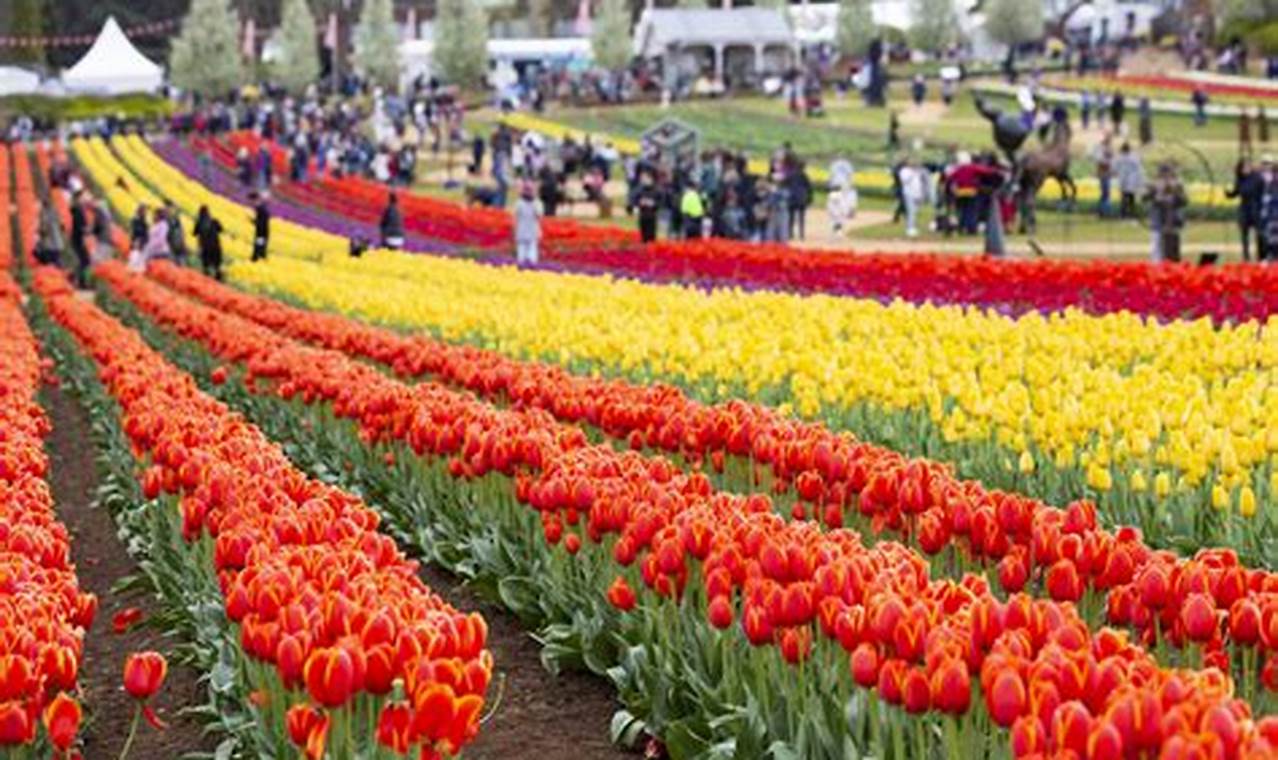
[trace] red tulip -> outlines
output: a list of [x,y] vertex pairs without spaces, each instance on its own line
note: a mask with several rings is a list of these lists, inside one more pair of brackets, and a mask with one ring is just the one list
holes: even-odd
[[1048,737],[1041,721],[1035,715],[1022,715],[1015,720],[1011,727],[1011,745],[1013,757],[1027,757],[1046,752],[1048,748]]
[[167,673],[167,662],[163,655],[153,651],[129,654],[126,660],[124,669],[123,682],[126,691],[133,697],[141,701],[147,700],[159,690]]
[[1047,591],[1053,600],[1062,601],[1077,601],[1081,599],[1085,588],[1075,563],[1067,559],[1061,559],[1054,563],[1048,570],[1045,581]]
[[1023,589],[1028,579],[1028,570],[1025,562],[1019,554],[1010,554],[1001,559],[998,565],[998,572],[999,582],[1002,588],[1009,593],[1017,593]]
[[1150,564],[1140,575],[1137,581],[1141,602],[1145,607],[1155,610],[1160,610],[1168,603],[1170,592],[1170,581],[1165,568],[1161,565]]
[[286,714],[286,727],[293,744],[304,750],[307,760],[323,760],[330,721],[330,717],[309,704],[299,703],[290,707]]
[[867,642],[863,642],[856,647],[851,656],[850,666],[854,681],[863,688],[870,688],[876,685],[879,679],[879,665],[878,656],[874,646]]
[[356,681],[356,665],[350,653],[343,647],[318,648],[312,652],[304,668],[304,678],[307,690],[312,699],[323,707],[333,708],[342,706],[350,699],[357,686]]
[[930,682],[932,704],[937,710],[954,715],[963,715],[968,709],[970,704],[971,690],[970,677],[965,663],[956,659],[948,659],[933,672]]
[[995,723],[1005,728],[1011,726],[1016,719],[1025,713],[1027,698],[1024,682],[1015,671],[1005,670],[997,674],[986,696],[988,710]]
[[0,704],[0,746],[6,746],[26,744],[34,739],[36,727],[36,722],[29,703],[11,701]]
[[43,722],[51,744],[57,749],[64,752],[70,748],[75,741],[80,726],[82,715],[80,703],[60,691],[57,696],[47,705],[43,713]]
[[398,754],[406,754],[412,742],[412,711],[409,705],[404,703],[388,703],[383,708],[379,717],[377,729],[377,740],[378,744],[389,749]]
[[902,703],[907,713],[914,714],[920,714],[929,710],[931,693],[930,686],[925,672],[920,667],[911,667],[906,672],[901,686],[902,696]]
[[1188,596],[1181,610],[1180,617],[1180,622],[1184,629],[1186,636],[1192,641],[1200,643],[1209,641],[1216,635],[1218,628],[1216,609],[1213,601],[1207,594],[1195,593]]
[[144,615],[141,609],[134,607],[129,607],[117,612],[112,619],[112,624],[113,632],[117,634],[121,634],[125,632],[141,621]]
[[735,615],[731,601],[727,596],[716,596],[711,599],[707,609],[707,613],[709,621],[713,627],[722,630],[732,625]]
[[1249,599],[1239,599],[1231,605],[1229,616],[1229,623],[1230,637],[1234,642],[1247,646],[1255,645],[1260,640],[1261,612],[1257,604]]
[[811,630],[808,626],[785,628],[780,639],[780,647],[783,658],[787,663],[797,664],[807,659],[811,650]]
[[627,612],[634,609],[637,604],[637,596],[624,577],[619,575],[614,580],[607,590],[607,598],[611,605],[620,611]]
[[1082,702],[1074,700],[1062,704],[1056,709],[1052,719],[1051,734],[1055,748],[1072,750],[1080,756],[1086,756],[1089,737],[1091,733],[1092,719],[1090,713]]

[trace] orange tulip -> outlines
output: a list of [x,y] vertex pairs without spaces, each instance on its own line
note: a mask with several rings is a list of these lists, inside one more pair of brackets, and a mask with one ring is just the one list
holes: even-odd
[[340,707],[350,699],[356,687],[356,665],[351,655],[346,649],[338,647],[315,649],[307,660],[304,670],[304,677],[308,693],[320,705],[331,708]]

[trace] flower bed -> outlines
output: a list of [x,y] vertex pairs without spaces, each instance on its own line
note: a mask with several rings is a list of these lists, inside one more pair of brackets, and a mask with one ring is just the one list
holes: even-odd
[[[880,542],[867,549],[847,530],[824,531],[806,521],[784,522],[769,513],[766,497],[715,494],[698,474],[660,473],[661,462],[595,445],[528,412],[496,410],[427,383],[406,394],[394,381],[335,352],[303,348],[258,327],[179,298],[116,267],[103,270],[112,287],[153,318],[227,359],[244,363],[248,389],[298,399],[304,404],[330,399],[336,414],[356,420],[366,441],[404,440],[418,453],[447,462],[439,494],[473,481],[505,485],[539,514],[545,540],[596,568],[610,556],[615,563],[607,596],[624,613],[678,614],[676,627],[701,627],[703,637],[740,620],[739,636],[795,665],[810,662],[812,681],[834,678],[806,713],[843,715],[840,702],[867,686],[892,708],[872,708],[887,724],[835,727],[869,742],[882,729],[898,750],[921,751],[932,731],[944,731],[943,745],[955,753],[995,725],[1011,727],[1011,734],[994,734],[1020,750],[1088,746],[1159,748],[1199,742],[1199,727],[1219,723],[1221,733],[1240,733],[1239,748],[1262,752],[1272,723],[1252,724],[1245,704],[1230,698],[1231,687],[1216,671],[1167,670],[1118,631],[1091,630],[1075,606],[1014,595],[1005,604],[993,596],[982,579],[928,580],[930,562],[894,543]],[[1186,641],[1210,641],[1216,617],[1196,610],[1206,600],[1194,594],[1170,626],[1181,626]],[[1024,696],[1044,670],[1095,673],[1107,686],[1093,689],[1090,681],[1050,678],[1054,699],[1035,706]],[[1148,702],[1176,714],[1176,719],[1154,721],[1160,731],[1130,730],[1123,716]],[[842,746],[838,733],[828,738],[801,733],[776,737],[814,749]],[[726,668],[738,667],[737,659],[714,640]],[[840,648],[851,656],[843,666],[825,664]],[[648,639],[648,657],[669,641]],[[640,581],[653,592],[641,599],[633,592]],[[1069,581],[1047,580],[1048,589]]]
[[[289,754],[290,739],[317,760],[330,739],[331,758],[368,757],[381,746],[422,747],[423,758],[455,753],[474,736],[492,667],[482,618],[453,611],[426,587],[389,537],[377,533],[378,517],[353,496],[306,478],[255,428],[197,389],[190,379],[150,349],[132,332],[73,294],[62,275],[54,270],[39,270],[34,282],[53,319],[73,335],[99,366],[101,378],[122,409],[122,426],[145,470],[139,477],[146,498],[157,500],[179,526],[191,572],[213,576],[223,598],[223,615],[238,626],[243,662],[235,676],[253,694],[263,740],[279,757]],[[111,261],[100,266],[104,272],[124,265]]]

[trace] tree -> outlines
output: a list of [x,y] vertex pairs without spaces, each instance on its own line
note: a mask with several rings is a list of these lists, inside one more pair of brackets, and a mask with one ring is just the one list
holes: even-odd
[[910,42],[915,49],[927,52],[940,52],[957,41],[960,27],[953,0],[911,0],[911,8],[914,22],[909,31]]
[[482,85],[487,69],[488,18],[479,0],[438,0],[436,7],[434,65],[445,81],[465,87]]
[[400,39],[393,15],[392,0],[366,0],[354,38],[354,67],[367,79],[386,88],[397,88],[400,72],[398,48]]
[[316,42],[316,24],[306,0],[284,0],[280,31],[281,35],[279,55],[276,67],[276,73],[281,84],[288,89],[297,92],[304,90],[318,79],[320,67]]
[[626,0],[601,0],[599,11],[594,19],[591,42],[594,59],[597,64],[610,71],[619,71],[629,64],[633,56],[633,47],[630,12]]
[[528,14],[531,32],[534,37],[549,37],[552,31],[553,13],[552,0],[528,0]]
[[43,0],[16,0],[12,9],[12,36],[31,38],[42,41],[41,43],[20,47],[11,47],[7,49],[7,59],[13,63],[24,64],[43,64],[45,60],[45,53],[42,42],[44,31],[44,15]]
[[987,0],[983,5],[985,13],[985,28],[991,39],[1014,48],[1020,44],[1038,39],[1042,36],[1044,23],[1043,3],[1020,0]]
[[210,96],[218,96],[242,84],[244,75],[238,36],[239,23],[227,0],[192,0],[191,8],[183,22],[180,34],[173,42],[170,59],[170,80],[179,88]]
[[837,31],[836,42],[841,53],[846,56],[861,56],[865,54],[877,31],[873,18],[870,0],[840,0],[837,16]]

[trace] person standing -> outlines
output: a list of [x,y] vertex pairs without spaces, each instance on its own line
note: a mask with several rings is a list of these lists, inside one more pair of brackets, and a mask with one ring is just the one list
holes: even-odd
[[561,194],[558,175],[548,163],[540,169],[538,180],[538,194],[541,202],[544,216],[549,217],[556,216]]
[[650,243],[655,241],[661,204],[661,193],[655,185],[653,173],[651,169],[637,169],[639,178],[638,187],[634,193],[633,206],[637,212],[641,242]]
[[1267,262],[1278,258],[1278,171],[1273,158],[1267,155],[1262,159],[1260,175],[1262,188],[1259,215],[1260,222],[1259,233],[1258,260]]
[[399,205],[397,192],[389,192],[388,202],[379,221],[379,230],[381,237],[381,243],[383,247],[392,250],[399,250],[403,248],[404,242],[404,222]]
[[43,265],[60,266],[61,256],[64,246],[63,229],[57,213],[51,203],[42,203],[38,220],[38,232],[36,244],[33,254],[37,262]]
[[537,265],[539,258],[538,246],[541,233],[540,225],[541,219],[531,184],[524,184],[514,208],[514,229],[516,248],[516,258],[518,266]]
[[253,195],[254,205],[254,239],[251,260],[255,262],[267,258],[270,233],[271,215],[265,192]]
[[928,171],[921,166],[917,158],[911,157],[900,171],[901,200],[904,206],[906,226],[906,236],[910,238],[919,237],[918,218],[919,211],[927,201],[928,193]]
[[1166,162],[1159,166],[1159,175],[1146,193],[1150,208],[1151,258],[1156,263],[1165,261],[1180,262],[1180,242],[1184,223],[1183,210],[1187,203],[1187,197],[1173,164]]
[[1208,101],[1208,95],[1202,87],[1196,87],[1191,96],[1194,109],[1194,122],[1195,126],[1200,128],[1206,126],[1207,122],[1207,117],[1206,108]]
[[193,230],[198,242],[200,262],[204,274],[212,277],[218,281],[222,280],[222,264],[223,254],[221,242],[222,224],[212,216],[207,205],[202,205],[199,210]]
[[685,239],[695,239],[703,237],[703,223],[705,215],[705,204],[697,187],[691,183],[687,183],[684,187],[679,203],[682,222],[682,231]]
[[926,81],[923,74],[919,73],[914,76],[911,87],[911,94],[914,105],[918,107],[922,105],[926,96]]
[[1153,142],[1152,106],[1149,97],[1142,97],[1139,103],[1139,116],[1138,133],[1141,146],[1146,147]]
[[1087,130],[1090,126],[1092,106],[1092,98],[1090,90],[1083,90],[1080,96],[1080,113],[1082,129]]
[[111,215],[106,203],[105,199],[96,199],[91,206],[93,219],[92,224],[92,234],[95,240],[92,260],[95,264],[113,257],[111,234]]
[[1123,123],[1125,115],[1125,99],[1122,92],[1115,92],[1112,96],[1109,106],[1110,117],[1115,134],[1123,134]]
[[1095,160],[1096,172],[1099,188],[1098,216],[1103,219],[1108,217],[1112,214],[1111,197],[1114,158],[1111,139],[1108,135],[1096,146]]
[[764,227],[763,238],[765,242],[787,243],[790,221],[788,192],[786,188],[784,176],[779,173],[773,173],[763,200],[766,221]]
[[798,160],[792,170],[786,174],[785,179],[787,190],[789,209],[789,217],[788,230],[790,239],[804,240],[806,236],[806,212],[812,201],[813,190],[811,180],[807,172],[805,162]]
[[167,232],[167,239],[169,250],[178,263],[184,264],[188,255],[185,235],[178,212],[171,200],[166,199],[164,205],[165,217],[168,225]]
[[1226,193],[1226,197],[1237,199],[1237,222],[1239,227],[1242,257],[1244,261],[1251,261],[1251,242],[1254,231],[1259,255],[1259,249],[1263,248],[1260,232],[1261,223],[1260,214],[1264,190],[1264,181],[1260,172],[1256,171],[1246,157],[1240,159],[1236,165],[1234,183]]
[[1139,157],[1133,151],[1129,142],[1123,142],[1119,154],[1114,161],[1114,173],[1116,177],[1120,194],[1120,218],[1127,219],[1133,219],[1136,215],[1136,200],[1143,193],[1145,182],[1144,170]]
[[71,208],[71,223],[70,246],[76,260],[75,282],[78,288],[83,289],[87,287],[87,273],[90,262],[87,239],[90,230],[85,201],[84,192],[78,192],[73,197]]

